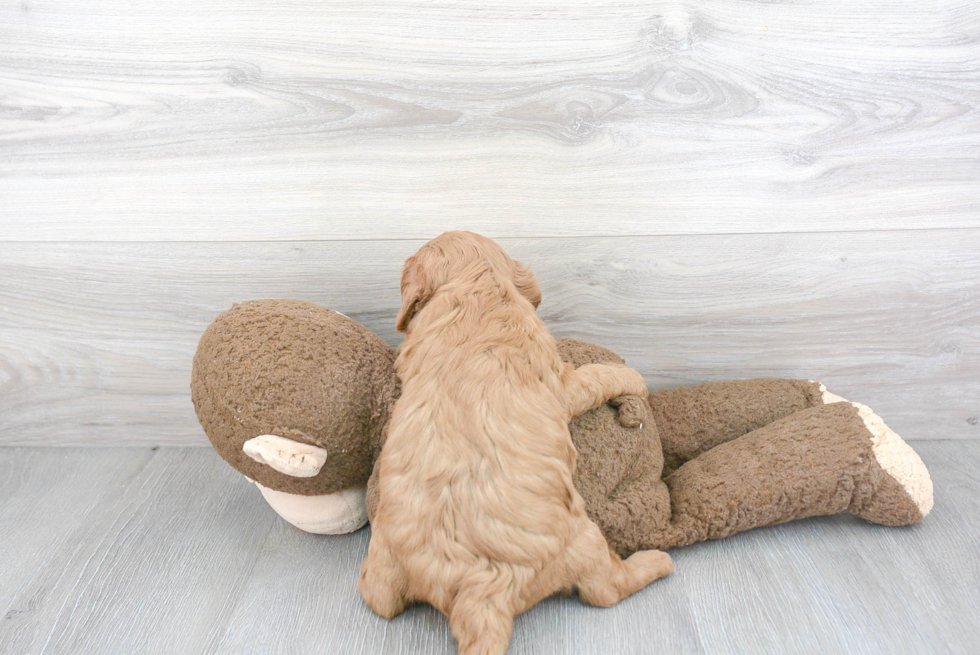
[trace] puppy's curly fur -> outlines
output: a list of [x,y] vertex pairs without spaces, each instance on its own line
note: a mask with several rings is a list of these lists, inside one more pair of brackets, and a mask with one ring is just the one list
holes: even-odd
[[601,364],[573,368],[560,360],[555,341],[535,311],[542,295],[533,274],[508,257],[495,241],[467,232],[449,232],[429,242],[405,264],[401,284],[403,303],[396,325],[406,335],[395,362],[403,387],[388,426],[388,437],[379,460],[379,502],[368,553],[361,570],[360,589],[365,600],[379,615],[392,619],[411,601],[428,602],[447,615],[462,654],[506,653],[515,616],[551,594],[576,588],[584,602],[607,607],[672,571],[670,556],[659,551],[640,551],[624,561],[609,549],[597,526],[589,520],[571,478],[577,456],[567,428],[570,418],[623,394],[647,395],[641,374],[625,366]]

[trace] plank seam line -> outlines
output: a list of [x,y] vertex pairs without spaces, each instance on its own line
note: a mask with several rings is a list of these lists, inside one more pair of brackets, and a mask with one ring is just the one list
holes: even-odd
[[[761,232],[664,233],[660,234],[596,235],[562,235],[550,234],[519,236],[502,236],[492,237],[497,241],[513,241],[543,239],[626,239],[649,238],[710,237],[802,235],[863,234],[941,232],[961,232],[980,231],[980,226],[962,227],[920,228],[908,228],[873,230],[816,230]],[[309,239],[259,239],[237,240],[177,240],[173,239],[145,240],[0,240],[0,244],[10,245],[19,244],[42,245],[93,244],[127,244],[138,245],[161,244],[240,244],[335,243],[370,242],[407,242],[412,241],[423,242],[438,235],[433,233],[433,237],[389,237],[373,239],[365,238]]]

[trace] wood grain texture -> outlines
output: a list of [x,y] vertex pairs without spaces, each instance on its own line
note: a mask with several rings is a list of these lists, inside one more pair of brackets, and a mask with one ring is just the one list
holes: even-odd
[[[511,254],[534,268],[545,294],[539,312],[555,335],[586,339],[614,349],[645,375],[651,389],[713,380],[767,376],[819,379],[837,394],[870,405],[906,439],[978,438],[980,387],[980,230],[946,231],[577,239],[509,239],[502,242]],[[206,445],[189,400],[190,365],[199,336],[214,317],[238,300],[287,296],[315,302],[349,315],[397,346],[394,319],[400,300],[397,283],[402,261],[422,244],[411,240],[343,243],[103,244],[6,244],[0,272],[0,443],[11,445],[95,444]]]
[[5,556],[2,564],[4,620],[0,620],[0,650],[6,653],[87,653],[206,652],[217,641],[232,609],[227,600],[239,595],[274,519],[269,513],[255,512],[253,490],[235,482],[242,478],[217,457],[202,457],[198,449],[28,450],[0,449],[0,466],[21,471],[25,488],[12,494],[0,487],[3,552],[16,554],[12,561]]
[[69,240],[288,240],[426,238],[450,228],[472,229],[492,236],[637,235],[865,230],[980,227],[980,7],[972,0],[923,3],[901,0],[754,3],[723,0],[645,0],[552,2],[519,0],[486,3],[413,0],[266,3],[249,0],[90,3],[26,1],[0,5],[0,241]]
[[[57,654],[87,652],[286,654],[291,653],[456,653],[447,620],[428,606],[414,606],[389,623],[367,609],[355,588],[359,567],[368,547],[369,529],[337,538],[304,534],[275,517],[254,488],[207,449],[0,449],[0,520],[0,546],[10,555],[0,559],[0,646],[4,652]],[[848,516],[817,518],[749,532],[672,551],[677,572],[610,609],[590,608],[572,598],[552,597],[517,618],[510,654],[576,654],[857,652],[873,654],[972,653],[980,642],[979,593],[975,581],[980,578],[980,441],[932,441],[914,445],[931,471],[936,490],[936,507],[921,525],[904,528],[878,527]]]
[[[967,653],[980,645],[980,621],[954,607],[975,592],[967,588],[980,572],[980,563],[973,556],[960,556],[980,548],[980,536],[962,528],[964,521],[972,523],[980,510],[972,491],[977,485],[978,442],[917,442],[915,446],[930,470],[936,488],[936,508],[921,525],[902,530],[870,525],[854,517],[826,517],[810,520],[806,530],[796,523],[743,533],[730,539],[694,545],[689,567],[705,581],[691,597],[698,626],[713,626],[702,635],[706,652],[725,652],[731,649],[731,634],[745,635],[748,644],[740,652]],[[825,545],[813,548],[810,530],[821,535]],[[757,628],[751,636],[743,633],[744,624]]]

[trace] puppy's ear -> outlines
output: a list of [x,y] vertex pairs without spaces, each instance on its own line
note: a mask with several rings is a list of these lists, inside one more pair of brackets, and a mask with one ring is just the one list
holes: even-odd
[[401,284],[402,304],[396,320],[396,330],[404,333],[413,318],[422,308],[432,295],[432,291],[429,279],[418,260],[417,256],[412,256],[406,260],[402,275]]
[[521,294],[530,301],[534,308],[537,309],[542,299],[542,293],[536,278],[529,267],[522,267],[519,263],[515,262],[514,283]]

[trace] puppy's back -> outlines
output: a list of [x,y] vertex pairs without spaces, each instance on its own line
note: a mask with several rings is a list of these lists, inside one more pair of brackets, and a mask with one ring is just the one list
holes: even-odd
[[520,352],[506,347],[467,356],[460,352],[448,352],[428,363],[429,374],[405,381],[402,395],[395,407],[379,473],[382,500],[378,521],[397,543],[405,543],[404,553],[422,576],[433,573],[424,570],[434,559],[473,563],[484,558],[505,565],[539,567],[542,562],[558,556],[572,534],[571,515],[585,513],[574,489],[571,473],[575,455],[561,404],[542,377],[552,373],[534,371]]

